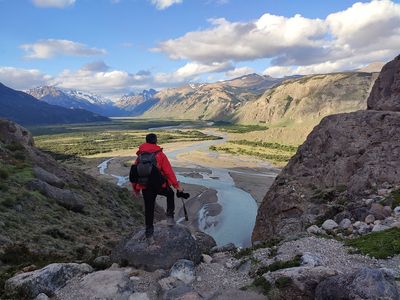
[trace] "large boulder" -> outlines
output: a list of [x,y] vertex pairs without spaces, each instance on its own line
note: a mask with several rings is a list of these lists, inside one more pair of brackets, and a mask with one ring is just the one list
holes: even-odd
[[30,132],[23,127],[11,121],[1,118],[0,119],[0,141],[1,141],[6,144],[15,144],[33,146],[34,144],[33,138]]
[[314,299],[315,290],[320,282],[326,278],[337,274],[336,270],[321,266],[313,267],[315,266],[299,266],[301,267],[296,267],[284,269],[273,272],[269,272],[263,275],[271,285],[279,289],[282,299]]
[[[357,201],[366,196],[368,192],[387,184],[394,186],[400,184],[400,177],[398,173],[400,165],[400,112],[357,111],[356,112],[329,116],[323,119],[319,125],[315,127],[306,140],[279,175],[266,195],[259,209],[253,236],[253,241],[277,237],[296,235],[319,218],[328,219],[339,213],[341,208],[356,211]],[[349,206],[343,208],[343,204]],[[334,206],[335,200],[338,205]]]
[[56,300],[84,300],[109,299],[128,300],[130,296],[134,293],[134,285],[129,276],[126,272],[118,270],[105,270],[91,273],[81,278],[76,278],[72,280],[64,287],[56,293]]
[[20,298],[34,298],[42,293],[51,296],[58,290],[64,286],[69,280],[76,276],[77,276],[92,272],[93,270],[88,264],[65,263],[53,263],[39,270],[25,273],[19,274],[7,280],[4,287],[7,295],[11,297]]
[[36,178],[47,183],[51,185],[59,188],[63,188],[65,185],[64,181],[55,175],[47,171],[40,167],[36,166],[33,168],[33,172]]
[[70,190],[66,189],[62,189],[51,185],[46,182],[42,181],[38,179],[35,179],[28,183],[28,188],[32,190],[38,191],[44,195],[55,200],[58,204],[66,208],[75,212],[82,212],[84,208],[85,204],[84,198],[78,194]]
[[187,228],[181,225],[169,226],[161,224],[156,224],[154,232],[154,237],[155,243],[149,246],[145,238],[145,232],[144,228],[124,239],[112,252],[111,258],[113,262],[116,262],[122,265],[129,265],[137,268],[141,268],[148,271],[154,271],[158,269],[169,269],[180,259],[187,259],[192,261],[197,264],[201,259],[201,252],[199,246]]
[[395,299],[399,299],[400,295],[397,289],[394,277],[386,272],[378,269],[373,269],[366,268],[355,271],[354,273],[330,277],[321,282],[316,288],[315,299],[319,300],[340,299]]
[[400,55],[393,60],[385,65],[382,69],[379,76],[375,82],[367,101],[368,109],[372,110],[395,111],[400,111]]

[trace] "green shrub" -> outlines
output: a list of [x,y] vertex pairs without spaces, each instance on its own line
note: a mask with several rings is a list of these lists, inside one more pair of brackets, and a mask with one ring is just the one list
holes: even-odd
[[264,295],[267,295],[270,291],[272,288],[271,284],[262,276],[258,276],[254,281],[252,285],[257,288],[259,288]]
[[283,276],[279,278],[275,281],[275,285],[278,289],[282,289],[285,288],[291,284],[292,283],[292,279],[289,277]]
[[392,207],[393,210],[395,207],[400,206],[400,189],[397,190],[393,191],[392,191],[390,196],[393,198]]
[[7,179],[10,175],[9,171],[5,169],[1,168],[0,169],[0,178],[4,180]]
[[260,276],[268,272],[273,272],[282,269],[297,267],[301,265],[301,256],[299,255],[288,261],[277,261],[267,266],[259,268],[256,272],[256,275]]
[[400,228],[394,228],[379,232],[373,232],[364,236],[354,239],[345,241],[345,244],[354,248],[358,250],[362,254],[371,256],[377,258],[382,259],[394,256],[400,254]]

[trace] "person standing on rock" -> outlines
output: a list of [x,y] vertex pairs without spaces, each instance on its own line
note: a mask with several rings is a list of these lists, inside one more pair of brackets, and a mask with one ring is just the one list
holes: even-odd
[[174,197],[174,192],[171,187],[171,184],[179,193],[183,192],[170,163],[167,157],[163,152],[161,147],[157,145],[157,137],[155,133],[146,134],[146,143],[140,145],[137,153],[137,158],[131,168],[130,177],[135,196],[139,196],[141,190],[144,199],[145,213],[145,222],[146,228],[145,235],[150,244],[154,243],[153,233],[154,231],[154,216],[155,202],[157,195],[162,195],[167,197],[167,209],[166,213],[167,219],[167,224],[171,226],[175,224],[174,215],[175,206]]

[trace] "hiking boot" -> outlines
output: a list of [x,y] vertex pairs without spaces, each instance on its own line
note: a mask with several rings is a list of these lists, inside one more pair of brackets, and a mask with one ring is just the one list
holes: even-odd
[[176,223],[173,216],[167,216],[167,220],[166,222],[168,226],[172,226],[176,225]]

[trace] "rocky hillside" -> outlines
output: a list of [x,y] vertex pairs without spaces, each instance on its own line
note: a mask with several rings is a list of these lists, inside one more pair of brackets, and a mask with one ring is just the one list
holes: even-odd
[[88,260],[100,254],[107,254],[114,245],[121,237],[142,223],[143,217],[140,209],[133,201],[131,195],[127,190],[95,179],[77,170],[67,168],[34,147],[34,142],[31,135],[27,130],[12,122],[0,118],[0,277],[0,285],[2,289],[2,280],[16,268],[20,269],[33,264],[39,266],[48,261],[81,260]]
[[124,115],[126,112],[114,106],[111,100],[95,95],[81,91],[62,89],[52,86],[43,86],[28,90],[26,93],[40,100],[52,105],[56,105],[71,109],[82,109],[102,115],[111,117],[116,116]]
[[347,72],[349,73],[337,73],[317,75],[312,75],[294,79],[287,80],[265,91],[264,95],[253,101],[249,101],[239,107],[233,119],[236,122],[248,124],[256,124],[260,122],[275,125],[273,124],[282,125],[281,124],[297,126],[303,124],[307,125],[309,124],[316,125],[325,116],[337,113],[354,111],[366,108],[366,100],[373,84],[378,74],[376,73]]
[[172,88],[163,90],[157,93],[154,98],[158,99],[158,103],[144,113],[144,117],[156,118],[161,117],[166,118],[189,119],[220,120],[229,120],[234,112],[244,103],[248,101],[256,98],[264,92],[268,88],[281,81],[281,79],[277,79],[265,76],[254,74],[251,74],[231,80],[207,84],[189,84],[179,88]]
[[36,98],[23,92],[17,91],[7,87],[0,83],[0,117],[6,118],[21,124],[26,125],[52,124],[71,123],[80,123],[100,121],[107,121],[110,119],[82,109],[70,109],[55,105],[51,105],[47,103],[38,101]]
[[[334,219],[337,223],[346,218],[351,221],[367,222],[366,217],[371,214],[375,217],[386,215],[390,210],[398,205],[400,200],[396,195],[400,185],[400,177],[398,173],[400,168],[400,97],[399,82],[400,57],[385,65],[375,83],[368,100],[368,110],[341,114],[325,117],[309,136],[277,178],[265,197],[259,209],[252,240],[262,240],[297,235],[313,224],[321,225],[325,219]],[[348,75],[359,76],[361,81],[371,82],[371,75]]]

